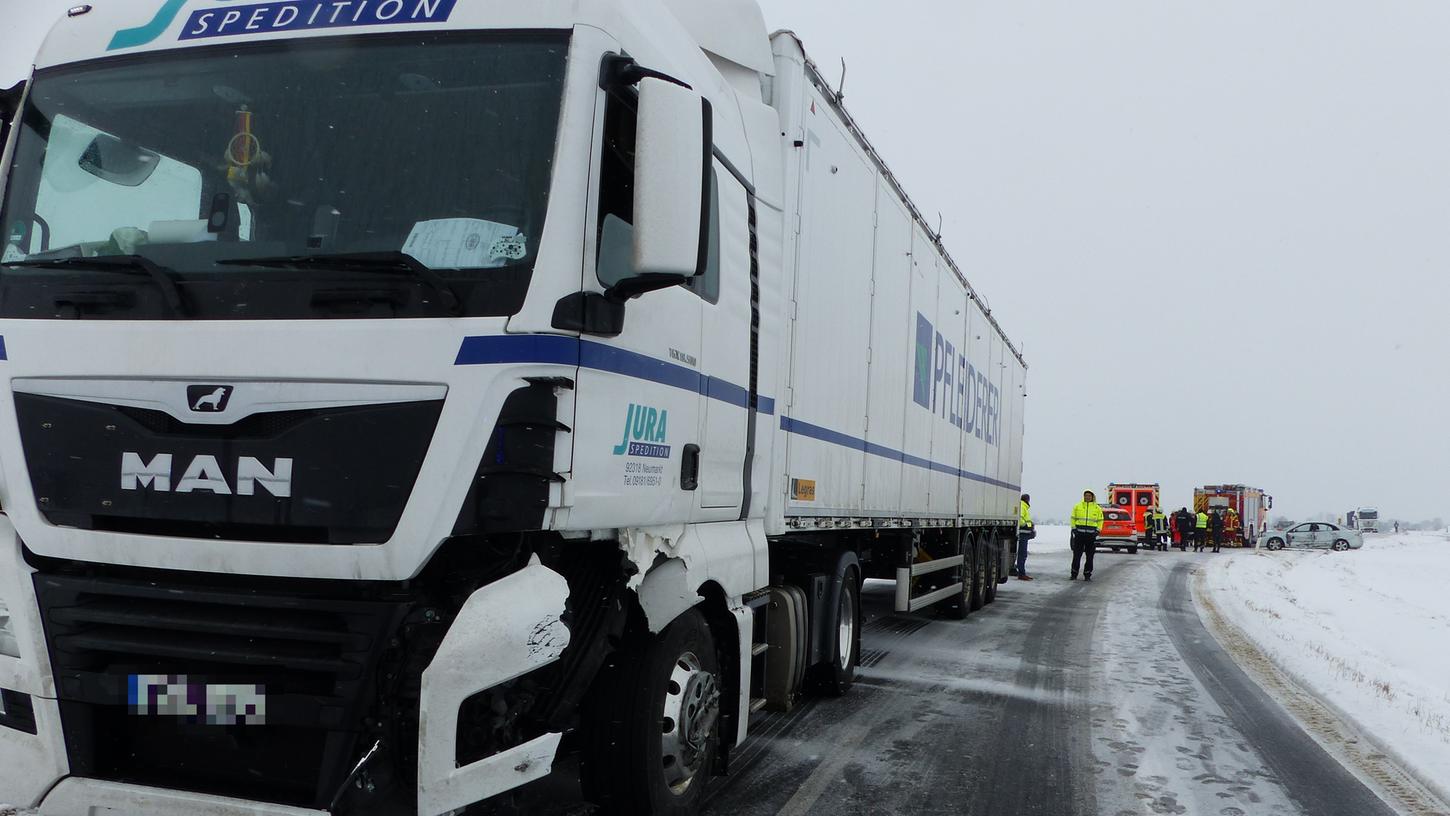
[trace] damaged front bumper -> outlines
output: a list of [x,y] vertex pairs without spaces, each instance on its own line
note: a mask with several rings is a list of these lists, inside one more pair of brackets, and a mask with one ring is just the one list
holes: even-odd
[[[570,590],[562,575],[534,560],[466,592],[451,594],[406,585],[286,580],[85,568],[66,563],[25,564],[12,527],[0,516],[0,589],[9,604],[24,659],[0,658],[0,688],[26,697],[33,712],[34,734],[0,724],[0,798],[56,816],[106,813],[191,814],[445,814],[549,774],[562,735],[538,727],[496,726],[502,691],[558,662],[571,638],[563,619]],[[189,691],[168,702],[136,691],[136,678],[159,678]],[[257,690],[247,709],[211,706],[214,688]],[[479,713],[489,715],[493,732],[479,734]]]

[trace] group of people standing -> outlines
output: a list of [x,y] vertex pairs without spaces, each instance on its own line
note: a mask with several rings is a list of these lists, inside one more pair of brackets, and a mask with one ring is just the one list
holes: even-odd
[[[1184,507],[1172,514],[1170,522],[1170,534],[1174,543],[1186,551],[1190,540],[1195,552],[1202,552],[1211,544],[1213,552],[1219,553],[1225,538],[1225,531],[1229,526],[1227,515],[1235,512],[1231,507],[1227,511],[1211,512],[1199,511],[1195,513]],[[1166,545],[1160,549],[1167,549]]]
[[[1166,551],[1171,543],[1186,551],[1191,541],[1195,552],[1203,552],[1211,544],[1213,552],[1220,553],[1228,523],[1227,514],[1236,512],[1231,508],[1224,512],[1191,512],[1184,506],[1169,516],[1154,506],[1145,515],[1145,542],[1152,548]],[[1072,558],[1070,580],[1076,580],[1080,573],[1085,581],[1091,581],[1097,539],[1102,530],[1104,518],[1102,507],[1097,503],[1094,491],[1085,490],[1081,501],[1074,506],[1070,517]],[[1016,561],[1012,573],[1022,580],[1034,580],[1026,571],[1028,543],[1036,535],[1030,507],[1030,495],[1024,493],[1021,498]]]

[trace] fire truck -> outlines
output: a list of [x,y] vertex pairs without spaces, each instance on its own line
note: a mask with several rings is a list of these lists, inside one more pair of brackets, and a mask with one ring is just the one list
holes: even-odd
[[1231,546],[1252,547],[1257,535],[1266,529],[1268,511],[1273,507],[1273,498],[1261,489],[1238,484],[1207,485],[1194,490],[1194,512],[1225,513],[1225,543]]

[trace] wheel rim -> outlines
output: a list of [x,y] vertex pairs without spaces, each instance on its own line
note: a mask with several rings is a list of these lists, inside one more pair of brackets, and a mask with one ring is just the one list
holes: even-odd
[[851,661],[854,643],[854,635],[856,623],[854,611],[853,594],[854,590],[847,584],[842,588],[840,606],[838,613],[838,651],[840,668],[844,670],[848,669]]
[[720,711],[720,689],[715,675],[704,669],[696,653],[687,651],[677,658],[665,691],[662,724],[662,767],[667,785],[675,795],[684,794],[704,767],[708,755],[708,743]]
[[1341,540],[1342,541],[1336,541],[1333,548],[1337,551],[1342,551],[1347,549],[1347,543]]

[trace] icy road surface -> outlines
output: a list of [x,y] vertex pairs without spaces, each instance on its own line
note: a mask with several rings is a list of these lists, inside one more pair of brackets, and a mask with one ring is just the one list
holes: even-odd
[[870,582],[867,586],[863,665],[856,686],[845,699],[810,702],[793,712],[757,722],[753,739],[737,753],[731,777],[718,783],[708,812],[717,816],[782,816],[903,813],[1020,816],[1183,814],[1194,816],[1381,816],[1395,812],[1334,759],[1247,676],[1202,625],[1189,592],[1191,572],[1211,561],[1250,554],[1099,553],[1093,583],[1067,582],[1067,553],[1047,542],[1028,564],[1038,581],[1003,584],[996,603],[958,623],[929,614],[899,615],[890,612],[891,584]]

